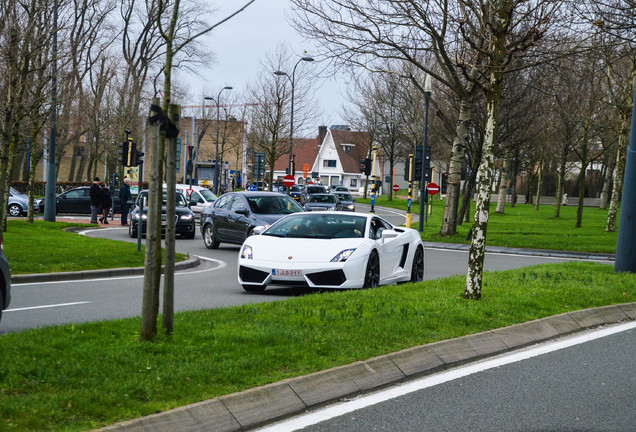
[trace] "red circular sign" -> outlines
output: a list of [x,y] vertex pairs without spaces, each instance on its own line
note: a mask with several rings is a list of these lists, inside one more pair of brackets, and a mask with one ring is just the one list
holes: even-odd
[[307,183],[309,185],[313,185],[314,184],[312,180],[308,180]]
[[283,178],[283,181],[284,185],[290,187],[294,185],[295,183],[295,179],[293,175],[289,174]]
[[439,186],[435,183],[429,183],[426,188],[428,194],[431,195],[436,195],[439,191]]
[[399,191],[400,187],[398,186],[400,185],[394,184],[392,188],[392,190],[396,192]]

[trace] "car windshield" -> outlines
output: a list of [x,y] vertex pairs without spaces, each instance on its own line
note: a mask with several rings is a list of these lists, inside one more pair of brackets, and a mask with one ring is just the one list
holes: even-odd
[[308,197],[308,202],[311,203],[336,203],[336,197],[332,195],[312,195]]
[[325,192],[325,189],[321,186],[310,186],[308,187],[307,188],[307,193],[309,194],[313,194],[318,193]]
[[216,195],[209,190],[207,189],[201,189],[199,192],[205,199],[208,202],[212,202],[216,201],[217,197]]
[[351,195],[342,193],[336,193],[335,195],[342,201],[351,201],[353,200]]
[[287,217],[282,219],[261,234],[264,235],[291,238],[317,238],[321,239],[344,238],[360,238],[364,236],[367,217],[362,216],[348,215],[337,213],[319,214],[304,213]]
[[277,194],[272,196],[251,196],[247,198],[251,211],[256,214],[289,214],[297,212],[302,212],[303,210],[296,202],[296,201],[284,195],[279,195]]
[[[179,193],[176,193],[176,207],[187,207],[188,205],[183,194]],[[143,202],[143,206],[146,207],[148,206],[148,191],[142,191],[137,199],[137,203]],[[164,190],[162,198],[163,205],[166,205],[166,193]]]

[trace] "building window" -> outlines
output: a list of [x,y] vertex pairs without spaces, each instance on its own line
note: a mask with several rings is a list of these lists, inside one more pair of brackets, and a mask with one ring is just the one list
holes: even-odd
[[352,178],[350,182],[350,187],[355,188],[357,188],[357,179],[353,178]]
[[343,150],[346,154],[352,154],[353,145],[348,144],[344,144],[341,146]]
[[336,160],[323,160],[323,167],[328,167],[335,168],[336,166]]

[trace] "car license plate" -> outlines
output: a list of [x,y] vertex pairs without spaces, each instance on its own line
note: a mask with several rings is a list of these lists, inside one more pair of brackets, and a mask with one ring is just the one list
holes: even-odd
[[272,271],[272,275],[274,276],[285,277],[302,277],[302,270],[277,269],[273,269]]

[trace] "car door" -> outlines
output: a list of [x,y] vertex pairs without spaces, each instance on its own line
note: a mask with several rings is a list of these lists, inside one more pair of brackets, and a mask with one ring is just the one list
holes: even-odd
[[219,240],[226,241],[231,237],[228,218],[229,213],[234,194],[224,194],[215,202],[212,217],[212,221],[216,229]]
[[205,201],[201,195],[198,191],[194,190],[190,196],[189,198],[191,206],[192,211],[196,214],[200,214],[202,210],[205,205]]
[[[244,197],[238,194],[236,194],[230,206],[230,210],[228,213],[227,221],[228,233],[228,241],[236,243],[242,243],[247,236],[248,229],[250,225],[250,219],[244,212],[249,209],[246,201]],[[238,210],[241,213],[237,213]]]
[[[59,213],[90,213],[90,206],[88,193],[88,189],[74,189],[61,194],[57,199],[57,205]],[[83,209],[83,204],[87,208]],[[86,195],[83,193],[86,192]]]
[[379,252],[380,264],[380,278],[385,279],[391,276],[394,272],[400,260],[402,251],[401,242],[399,237],[382,239],[382,232],[385,230],[392,230],[393,228],[389,223],[378,217],[373,217],[371,221],[370,232],[370,237],[375,240]]

